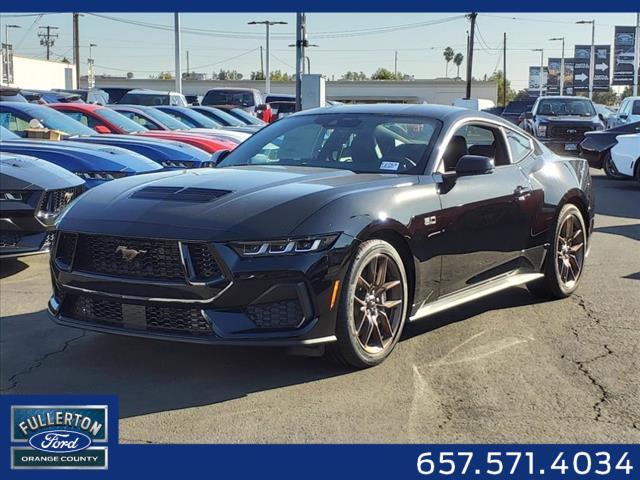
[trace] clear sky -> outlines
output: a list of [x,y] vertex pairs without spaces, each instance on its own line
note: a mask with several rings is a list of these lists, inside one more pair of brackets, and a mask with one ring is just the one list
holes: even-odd
[[[369,75],[379,67],[394,69],[394,51],[398,50],[398,70],[419,78],[444,77],[446,65],[441,52],[448,46],[464,54],[469,23],[460,13],[407,13],[389,14],[307,13],[309,41],[320,46],[309,50],[313,72],[337,78],[348,70],[362,71]],[[480,14],[477,23],[479,32],[474,55],[474,76],[478,78],[502,68],[502,33],[507,32],[507,76],[516,90],[527,87],[528,65],[538,65],[540,56],[533,48],[545,48],[545,56],[560,56],[560,42],[549,42],[549,38],[565,35],[568,57],[572,56],[574,44],[589,44],[591,37],[590,25],[575,25],[577,19],[596,19],[596,43],[612,44],[615,25],[635,25],[635,14],[602,14],[516,13]],[[259,46],[264,45],[264,26],[248,26],[248,20],[285,20],[289,25],[273,26],[271,68],[294,73],[295,49],[287,46],[295,41],[295,14],[267,14],[182,13],[183,69],[186,69],[186,53],[188,49],[191,70],[210,74],[222,68],[238,70],[245,75],[260,68]],[[90,43],[98,44],[93,50],[97,74],[123,75],[132,71],[136,77],[146,78],[162,71],[173,71],[173,13],[107,13],[100,16],[85,13],[80,20],[81,55],[84,71]],[[60,27],[51,59],[72,58],[72,13],[20,16],[25,14],[0,14],[0,30],[4,42],[5,24],[16,24],[23,28],[8,30],[17,55],[44,58],[45,48],[39,44],[38,27],[48,25]],[[104,16],[141,23],[136,25],[112,20]],[[455,76],[455,66],[449,65],[449,76]],[[141,24],[151,24],[157,28],[150,28]]]

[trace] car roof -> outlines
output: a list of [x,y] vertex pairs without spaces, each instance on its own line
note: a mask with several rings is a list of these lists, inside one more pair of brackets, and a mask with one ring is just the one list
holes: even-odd
[[207,93],[211,91],[237,91],[242,92],[240,91],[253,92],[259,92],[259,90],[254,88],[238,87],[215,87],[208,90]]
[[65,109],[83,111],[95,111],[106,107],[101,105],[86,103],[52,103],[47,105],[49,107],[64,107]]
[[177,92],[173,91],[164,91],[145,89],[132,89],[127,92],[127,94],[130,93],[140,94],[157,95],[171,95],[169,94],[182,95]]
[[423,116],[443,120],[451,115],[462,116],[486,116],[491,119],[496,117],[478,111],[458,107],[430,104],[344,104],[332,106],[312,109],[296,113],[295,115],[318,114],[377,114],[400,115]]

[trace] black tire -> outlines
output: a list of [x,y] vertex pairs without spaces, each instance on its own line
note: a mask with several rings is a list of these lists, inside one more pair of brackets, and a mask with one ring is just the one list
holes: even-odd
[[[337,342],[329,346],[327,353],[332,359],[346,365],[360,369],[378,365],[386,359],[397,343],[402,333],[408,309],[408,289],[405,269],[401,257],[392,245],[382,240],[369,240],[361,244],[347,273],[341,290],[336,328]],[[384,311],[384,318],[381,313],[379,321],[376,308],[375,322],[369,320],[369,310],[355,299],[357,293],[359,299],[365,292],[380,291],[376,296],[378,301],[389,304],[402,300],[401,304],[388,310],[381,306],[380,312]],[[399,280],[401,282],[385,291],[373,288],[380,283],[375,281],[376,274],[368,289],[363,285],[361,277],[368,276],[373,261],[378,262],[386,261],[385,272],[382,284],[389,285]],[[366,337],[367,329],[371,328],[368,340],[378,335],[381,347],[379,351],[373,351],[375,346],[371,347],[362,344],[362,336]],[[360,329],[365,328],[364,336],[357,330],[358,315],[362,315]],[[384,334],[388,334],[385,343]],[[396,276],[397,280],[389,281]],[[369,298],[369,293],[364,297]],[[363,309],[367,309],[365,314]]]
[[[544,277],[526,285],[531,293],[541,298],[554,299],[561,299],[569,296],[577,289],[582,274],[587,248],[587,232],[582,214],[574,204],[566,204],[562,208],[558,216],[553,237],[545,261],[542,273]],[[577,222],[577,226],[582,233],[573,240],[573,246],[570,242],[567,249],[561,247],[565,233],[565,226],[568,221],[569,217],[573,217],[573,223]],[[565,261],[567,255],[571,256],[571,250],[580,246],[576,253],[575,263]],[[574,265],[578,266],[576,274],[571,275],[567,271],[567,282],[563,277],[566,265],[570,265],[571,271],[575,270]]]
[[625,175],[621,175],[616,169],[611,156],[610,151],[605,154],[605,156],[603,159],[603,169],[605,173],[608,178],[617,180],[619,179],[623,179]]

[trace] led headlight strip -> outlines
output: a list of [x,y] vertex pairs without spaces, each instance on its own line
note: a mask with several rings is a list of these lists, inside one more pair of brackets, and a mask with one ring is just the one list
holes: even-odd
[[280,240],[260,241],[238,242],[234,242],[229,245],[242,257],[272,256],[293,253],[304,253],[324,250],[329,247],[334,243],[338,236],[337,234],[330,234],[315,236]]

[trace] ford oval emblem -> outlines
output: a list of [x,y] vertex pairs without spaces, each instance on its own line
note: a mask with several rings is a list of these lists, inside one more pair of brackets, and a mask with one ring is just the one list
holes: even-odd
[[69,430],[51,430],[38,433],[30,437],[28,442],[31,447],[44,452],[53,453],[68,453],[80,451],[86,449],[91,445],[92,441],[90,437],[83,433]]

